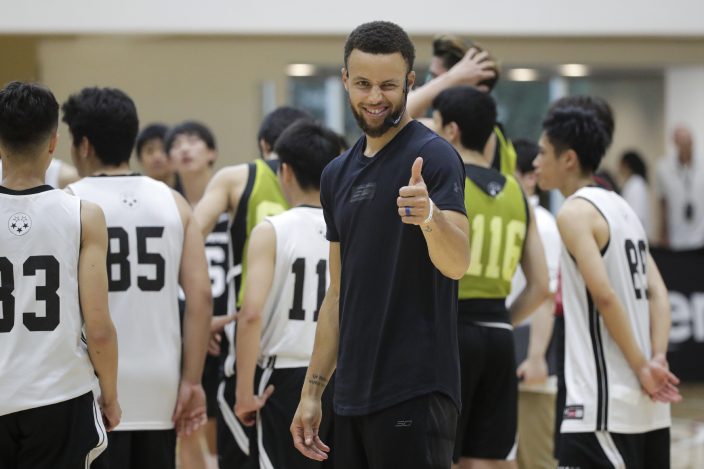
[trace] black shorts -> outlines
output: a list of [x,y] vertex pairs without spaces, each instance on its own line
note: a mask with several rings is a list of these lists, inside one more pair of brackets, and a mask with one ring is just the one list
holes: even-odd
[[438,393],[433,393],[411,399],[369,415],[361,416],[335,416],[335,438],[331,451],[335,456],[335,469],[382,469],[393,468],[416,469],[447,469],[451,468],[454,437],[458,413],[456,406],[448,396]]
[[[269,467],[293,469],[309,469],[324,467],[334,467],[334,451],[329,454],[329,458],[322,464],[304,456],[294,447],[292,438],[290,434],[290,426],[299,402],[307,368],[281,368],[283,369],[263,370],[258,380],[257,390],[260,394],[268,385],[273,384],[275,388],[274,392],[260,411],[257,421],[258,452],[261,468]],[[334,416],[332,401],[334,382],[334,377],[328,384],[322,398],[322,420],[318,433],[321,440],[329,446],[332,444],[332,431]]]
[[96,460],[90,469],[175,469],[176,435],[175,429],[164,430],[113,431],[108,434],[108,449]]
[[221,381],[221,364],[220,357],[207,354],[204,364],[202,379],[202,384],[206,397],[206,407],[208,419],[216,418],[218,413],[217,392],[219,384]]
[[502,460],[515,459],[517,427],[517,398],[518,388],[512,330],[508,329],[482,326],[468,323],[458,323],[458,333],[460,350],[462,411],[458,422],[454,455],[455,462],[462,458],[473,458]]
[[590,433],[562,433],[560,452],[558,456],[559,468],[600,469],[604,468],[670,469],[670,436],[669,427],[644,433],[634,434],[620,434],[601,431]]
[[232,468],[251,469],[258,468],[255,427],[244,427],[234,414],[236,384],[235,376],[223,378],[218,388],[217,395],[217,401],[219,408],[217,415],[217,434],[218,464],[221,469],[228,469]]
[[0,416],[0,469],[21,468],[52,469],[56,468],[85,469],[107,446],[107,437],[101,414],[91,391],[81,396],[59,403],[16,412]]

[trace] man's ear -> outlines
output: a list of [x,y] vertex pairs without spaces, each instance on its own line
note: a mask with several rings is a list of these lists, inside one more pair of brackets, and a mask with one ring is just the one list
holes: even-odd
[[50,138],[49,145],[49,154],[53,155],[56,149],[58,142],[58,134],[55,130]]
[[270,145],[262,138],[259,141],[259,146],[261,154],[264,159],[267,159],[268,155],[272,152],[272,149]]
[[342,67],[341,70],[341,76],[343,83],[343,85],[346,91],[349,92],[349,73],[346,67]]

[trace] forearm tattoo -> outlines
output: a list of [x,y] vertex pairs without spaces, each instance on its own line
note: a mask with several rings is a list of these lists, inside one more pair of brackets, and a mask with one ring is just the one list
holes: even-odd
[[308,380],[309,384],[317,386],[324,387],[327,385],[328,381],[323,375],[315,374],[313,374]]

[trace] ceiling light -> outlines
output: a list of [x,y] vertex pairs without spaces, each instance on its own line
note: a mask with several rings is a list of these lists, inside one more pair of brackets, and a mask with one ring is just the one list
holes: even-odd
[[311,76],[315,75],[316,71],[316,67],[311,64],[289,64],[286,68],[286,72],[288,76],[296,76],[298,77]]
[[516,68],[508,70],[508,78],[513,81],[533,81],[537,80],[539,75],[537,70],[529,68]]
[[563,64],[559,68],[561,75],[568,77],[583,77],[589,75],[589,69],[586,65],[580,64]]

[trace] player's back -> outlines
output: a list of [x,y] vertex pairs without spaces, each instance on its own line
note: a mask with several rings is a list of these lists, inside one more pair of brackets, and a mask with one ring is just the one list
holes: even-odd
[[261,344],[261,359],[276,356],[276,368],[308,367],[312,351],[319,308],[329,284],[328,268],[329,252],[329,242],[325,239],[326,227],[321,207],[298,206],[278,215],[266,219],[274,227],[276,234],[276,253],[273,283],[263,311],[262,321],[263,325]]
[[0,187],[0,216],[3,226],[0,232],[0,365],[0,415],[65,401],[89,392],[97,381],[82,336],[83,325],[78,294],[78,263],[81,240],[80,199],[46,186],[41,186],[24,191],[14,191]]
[[[637,377],[631,369],[616,342],[612,339],[572,257],[563,250],[561,261],[562,291],[565,323],[567,403],[561,431],[586,432],[605,430],[621,433],[639,433],[669,426],[669,405],[655,403],[642,391]],[[593,204],[608,224],[609,240],[601,253],[611,287],[625,308],[629,324],[638,346],[646,357],[651,358],[650,322],[647,284],[647,261],[649,249],[645,232],[637,216],[625,200],[614,192],[596,187],[584,187],[570,197],[581,198]]]
[[181,356],[180,321],[178,307],[178,280],[184,236],[183,223],[171,190],[165,184],[141,175],[87,177],[69,186],[75,195],[99,204],[105,213],[109,239],[108,254],[109,303],[111,315],[117,329],[119,353],[118,390],[124,417],[117,430],[169,429],[173,427],[171,419],[175,404],[180,376]]

